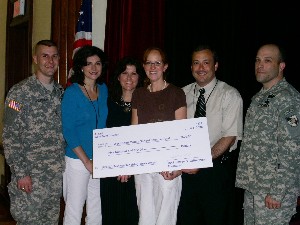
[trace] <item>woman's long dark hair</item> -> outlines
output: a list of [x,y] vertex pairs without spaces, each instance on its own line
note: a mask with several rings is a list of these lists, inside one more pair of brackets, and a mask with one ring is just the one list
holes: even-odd
[[126,56],[119,60],[114,71],[113,75],[113,79],[112,79],[109,91],[110,96],[113,101],[119,101],[122,95],[122,88],[119,80],[118,79],[121,74],[121,73],[125,71],[127,66],[131,65],[136,67],[136,71],[139,76],[138,81],[137,87],[136,88],[143,86],[145,77],[146,77],[145,72],[140,61],[132,57],[128,56]]
[[101,76],[97,79],[97,83],[99,81],[100,77],[102,77],[106,72],[107,57],[103,50],[95,46],[86,45],[82,47],[75,53],[75,54],[73,58],[73,69],[74,73],[69,80],[73,83],[77,83],[81,85],[85,84],[84,83],[84,79],[85,77],[81,67],[83,67],[87,65],[87,58],[93,56],[97,55],[100,59],[102,64],[102,71]]

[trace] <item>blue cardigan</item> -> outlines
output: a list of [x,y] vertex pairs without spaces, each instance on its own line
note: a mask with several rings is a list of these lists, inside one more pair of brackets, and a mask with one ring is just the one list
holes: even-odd
[[[93,106],[89,99],[85,96],[77,83],[74,83],[66,89],[62,101],[62,118],[63,134],[67,144],[65,149],[66,151],[66,156],[76,159],[78,159],[77,155],[74,153],[73,149],[76,147],[81,146],[89,158],[92,159],[93,145],[93,130],[96,129],[96,122],[98,119],[97,129],[105,128],[108,111],[107,106],[107,100],[108,92],[107,87],[104,83],[98,84],[98,88],[99,92],[98,101],[93,101],[94,107]],[[97,118],[96,114],[95,109],[99,114]]]

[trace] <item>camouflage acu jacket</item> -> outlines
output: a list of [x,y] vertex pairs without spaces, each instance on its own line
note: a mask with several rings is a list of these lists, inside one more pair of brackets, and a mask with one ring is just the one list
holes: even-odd
[[236,186],[248,190],[254,194],[259,193],[271,194],[271,196],[280,201],[285,194],[287,190],[291,191],[291,189],[299,188],[300,160],[300,127],[299,123],[300,113],[300,93],[284,79],[267,91],[262,90],[252,97],[252,101],[246,115],[243,140],[241,146],[236,177]]
[[62,172],[64,165],[64,140],[62,135],[61,112],[61,99],[64,91],[61,85],[56,82],[54,84],[54,88],[52,92],[46,89],[37,79],[35,75],[30,77],[13,86],[8,93],[5,103],[4,120],[3,141],[5,157],[11,169],[12,175],[18,179],[31,174],[49,171],[56,172]]

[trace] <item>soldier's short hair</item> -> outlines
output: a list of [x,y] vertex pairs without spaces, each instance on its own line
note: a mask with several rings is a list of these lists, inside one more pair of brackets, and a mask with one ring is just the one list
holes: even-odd
[[44,46],[50,47],[54,47],[58,48],[57,44],[53,41],[52,40],[48,40],[44,39],[46,40],[41,40],[38,42],[36,44],[34,48],[34,52],[35,54],[39,46],[43,45]]

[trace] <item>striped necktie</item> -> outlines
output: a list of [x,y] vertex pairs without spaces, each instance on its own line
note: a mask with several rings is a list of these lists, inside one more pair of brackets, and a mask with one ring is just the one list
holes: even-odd
[[206,107],[205,100],[204,96],[205,90],[206,89],[202,88],[199,90],[200,94],[197,101],[196,108],[194,116],[195,118],[202,117],[206,117]]

